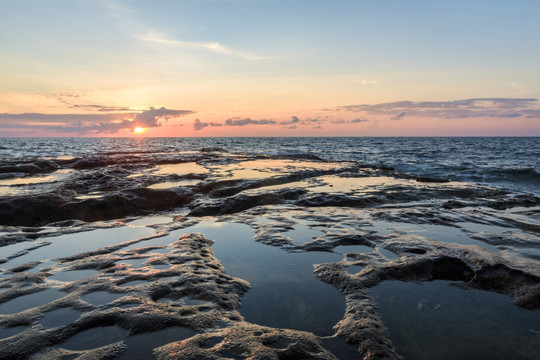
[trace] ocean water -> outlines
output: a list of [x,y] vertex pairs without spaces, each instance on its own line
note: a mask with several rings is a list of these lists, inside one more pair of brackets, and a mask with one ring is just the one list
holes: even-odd
[[26,161],[36,158],[49,158],[101,156],[108,157],[113,161],[150,160],[154,158],[174,157],[183,152],[196,151],[203,149],[220,149],[229,152],[268,155],[295,154],[310,154],[329,161],[353,161],[379,167],[391,167],[397,170],[420,176],[477,183],[507,188],[514,191],[540,193],[540,138],[536,137],[407,137],[315,138],[288,138],[0,138],[0,164]]
[[[392,351],[406,359],[451,358],[535,359],[540,351],[540,138],[19,138],[1,138],[0,143],[0,358],[53,356],[94,356],[147,359],[157,347],[173,342],[225,331],[244,322],[263,327],[308,331],[319,337],[324,347],[339,359],[362,358],[373,349],[358,349],[358,344],[345,344],[346,338],[361,339],[365,330],[376,344],[388,344],[392,350],[381,358],[396,358]],[[220,335],[199,346],[217,357],[244,358],[249,354],[228,347],[226,338]],[[185,240],[197,232],[212,240],[210,246],[190,248]],[[348,316],[356,321],[364,315],[369,321],[336,332],[341,320]],[[279,347],[294,346],[296,334],[289,333],[269,348],[285,351]],[[355,308],[357,299],[377,305],[371,309]],[[249,283],[248,291],[226,275]],[[43,346],[34,346],[35,338],[41,339]],[[214,284],[221,292],[211,293]]]

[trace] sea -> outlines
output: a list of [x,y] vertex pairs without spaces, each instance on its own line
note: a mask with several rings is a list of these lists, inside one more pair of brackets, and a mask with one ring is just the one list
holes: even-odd
[[540,137],[359,137],[113,138],[0,138],[0,359],[289,359],[538,359],[540,348]]
[[220,149],[228,152],[267,155],[310,154],[329,161],[351,161],[381,167],[390,167],[399,171],[421,176],[483,184],[510,189],[514,191],[540,194],[540,137],[328,137],[273,137],[269,138],[257,137],[243,137],[241,138],[0,138],[0,159],[1,163],[25,162],[33,159],[42,158],[52,159],[66,157],[110,156],[115,154],[120,162],[122,153],[126,158],[138,156],[150,159],[154,154],[161,158],[168,155],[173,156],[184,151],[198,151],[202,149]]

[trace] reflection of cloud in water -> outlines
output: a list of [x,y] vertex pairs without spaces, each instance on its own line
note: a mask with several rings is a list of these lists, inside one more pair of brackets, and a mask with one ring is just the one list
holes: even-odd
[[285,160],[261,159],[259,160],[250,160],[232,164],[216,166],[212,166],[212,175],[225,177],[229,180],[238,180],[261,179],[286,175],[306,170],[317,170],[321,171],[328,170],[339,169],[351,166],[351,163],[332,163],[309,161]]
[[300,181],[290,182],[283,184],[259,187],[255,189],[244,190],[243,194],[253,194],[274,191],[283,189],[302,188],[313,194],[325,193],[362,194],[366,194],[372,191],[379,191],[384,188],[403,186],[411,188],[428,187],[435,189],[445,189],[463,187],[467,187],[465,183],[451,182],[440,184],[420,183],[414,180],[404,179],[382,176],[342,177],[335,175],[324,175]]
[[75,198],[79,200],[95,199],[102,198],[104,195],[104,193],[99,191],[95,192],[91,192],[85,195],[80,195]]
[[31,188],[26,188],[27,185],[31,185],[48,184],[63,181],[67,179],[71,174],[74,171],[70,169],[62,169],[54,172],[54,173],[44,176],[33,176],[23,177],[11,179],[4,179],[0,180],[0,196],[16,195],[24,193],[37,192],[39,189]]
[[193,162],[188,162],[186,163],[160,165],[155,168],[150,170],[155,175],[181,175],[193,173],[196,174],[201,174],[209,172],[206,168]]
[[208,169],[194,162],[184,162],[186,163],[168,164],[159,165],[153,168],[147,170],[143,172],[134,174],[127,176],[127,178],[132,178],[139,177],[145,175],[154,175],[159,176],[176,175],[199,174],[204,174],[208,172]]
[[153,184],[149,186],[148,187],[148,188],[153,189],[168,189],[172,188],[190,186],[194,186],[198,184],[201,180],[193,179],[185,179],[187,180],[173,181],[165,182]]
[[31,251],[29,253],[11,260],[6,263],[7,267],[17,266],[31,261],[51,259],[70,256],[112,245],[154,234],[155,230],[148,228],[140,228],[125,226],[109,229],[101,229],[70,234],[48,237],[44,238],[51,244]]
[[252,287],[243,298],[241,312],[247,321],[262,325],[310,331],[320,335],[332,335],[332,327],[344,314],[344,298],[335,288],[317,279],[313,272],[313,264],[342,260],[342,255],[322,252],[290,253],[278,248],[261,244],[253,241],[253,230],[244,224],[223,223],[219,226],[213,226],[221,223],[202,222],[184,231],[197,231],[214,240],[213,251],[225,267],[227,273],[249,281]]

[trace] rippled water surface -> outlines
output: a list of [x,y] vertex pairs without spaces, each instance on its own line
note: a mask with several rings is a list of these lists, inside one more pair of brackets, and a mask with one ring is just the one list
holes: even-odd
[[75,139],[0,139],[0,358],[98,358],[149,359],[155,351],[177,359],[191,353],[196,358],[256,358],[255,354],[285,358],[335,358],[434,359],[536,359],[540,349],[540,138],[113,138],[101,139],[79,138]]
[[218,148],[232,152],[244,152],[266,154],[301,153],[312,154],[328,160],[337,161],[355,161],[378,166],[388,166],[418,175],[491,184],[497,184],[519,190],[540,192],[540,138],[429,138],[137,138],[116,138],[100,139],[84,138],[66,139],[50,138],[14,139],[6,138],[0,139],[0,161],[11,161],[18,158],[39,157],[57,158],[66,157],[82,157],[92,154],[98,154],[122,156],[128,154],[130,158],[140,159],[149,158],[156,154],[169,154],[179,152],[189,152],[203,148],[213,149]]

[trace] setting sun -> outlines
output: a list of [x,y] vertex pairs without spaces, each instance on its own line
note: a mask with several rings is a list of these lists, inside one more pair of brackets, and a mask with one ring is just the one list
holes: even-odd
[[136,127],[134,130],[135,133],[142,133],[147,129],[140,127]]

